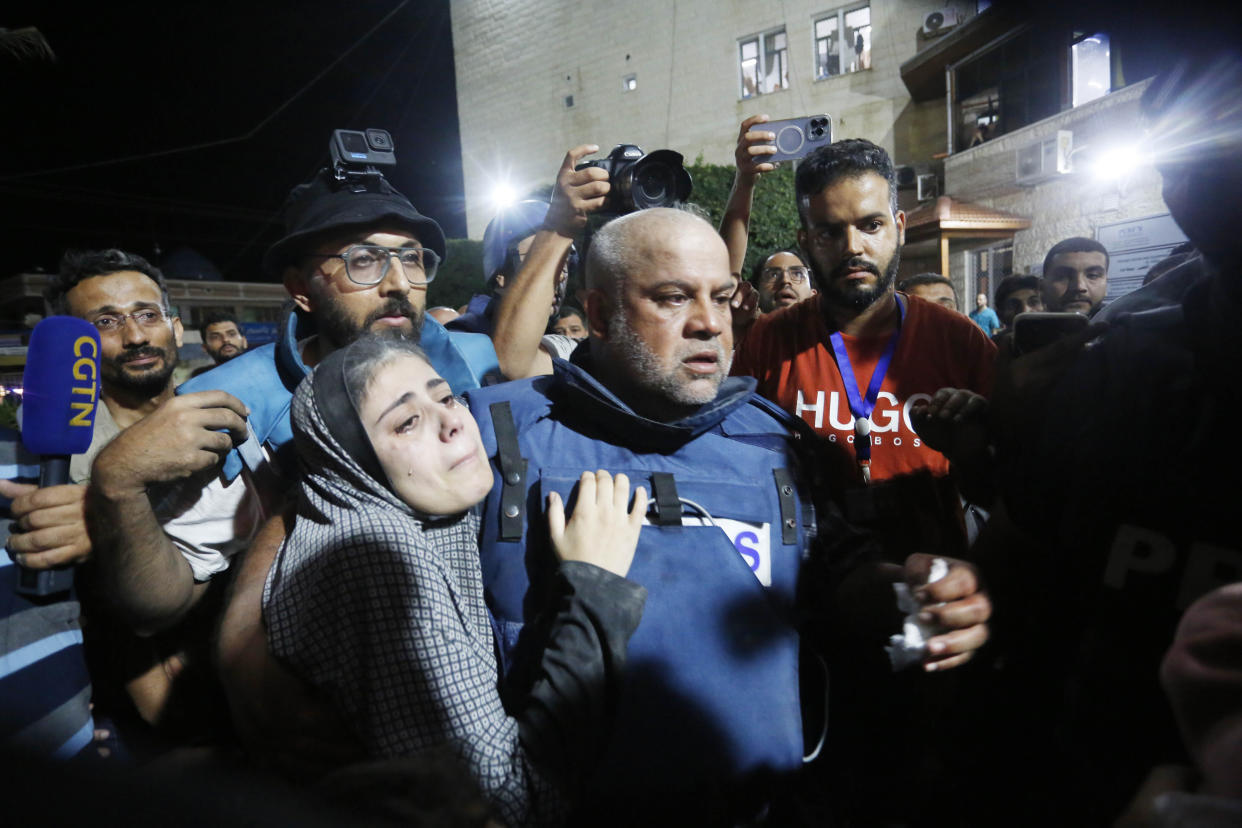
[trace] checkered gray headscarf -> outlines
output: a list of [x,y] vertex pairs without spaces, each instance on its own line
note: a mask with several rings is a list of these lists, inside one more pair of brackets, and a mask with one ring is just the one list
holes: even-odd
[[520,746],[517,723],[507,716],[500,700],[492,631],[485,607],[477,548],[478,516],[474,513],[435,518],[418,515],[358,462],[357,429],[344,428],[340,416],[325,417],[341,400],[324,401],[339,390],[331,375],[315,381],[321,371],[341,372],[347,355],[338,350],[297,388],[292,413],[302,475],[296,522],[271,570],[263,597],[268,643],[274,653],[325,694],[374,757],[401,757],[447,745],[457,754],[502,817],[511,825],[528,824],[542,808],[558,809],[547,786],[530,771]]

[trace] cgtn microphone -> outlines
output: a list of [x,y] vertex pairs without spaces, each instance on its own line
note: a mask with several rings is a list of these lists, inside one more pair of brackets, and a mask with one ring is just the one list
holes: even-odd
[[[100,342],[98,333],[93,325],[77,317],[51,316],[38,323],[31,334],[23,378],[22,441],[28,451],[41,457],[39,487],[46,487],[69,483],[69,455],[85,453],[91,444],[98,399]],[[70,590],[73,582],[72,565],[44,570],[19,569],[17,592],[28,595],[43,596]]]

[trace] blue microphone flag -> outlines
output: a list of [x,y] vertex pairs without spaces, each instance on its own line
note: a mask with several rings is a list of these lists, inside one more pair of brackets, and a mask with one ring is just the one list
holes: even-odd
[[23,380],[22,441],[31,453],[47,456],[70,455],[84,453],[90,446],[99,398],[99,370],[100,338],[93,325],[77,317],[51,316],[38,323],[30,337]]

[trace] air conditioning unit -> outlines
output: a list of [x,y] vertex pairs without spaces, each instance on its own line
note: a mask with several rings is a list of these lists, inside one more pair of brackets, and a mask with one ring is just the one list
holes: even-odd
[[946,7],[927,13],[924,19],[922,30],[923,35],[938,35],[957,25],[960,21],[957,9],[953,7]]
[[917,199],[920,202],[928,201],[937,198],[939,194],[938,176],[934,173],[918,174],[916,183]]
[[898,189],[912,189],[916,187],[918,178],[920,171],[916,169],[913,165],[903,165],[897,167],[895,171],[897,184]]
[[1059,130],[1055,136],[1022,148],[1016,151],[1016,182],[1021,185],[1033,185],[1071,171],[1070,157],[1072,150],[1072,130]]

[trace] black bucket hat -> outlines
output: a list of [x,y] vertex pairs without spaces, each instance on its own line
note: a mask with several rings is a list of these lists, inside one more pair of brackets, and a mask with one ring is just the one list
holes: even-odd
[[435,221],[419,213],[408,200],[381,176],[363,183],[351,180],[337,181],[330,169],[324,168],[310,181],[294,187],[281,210],[287,235],[269,248],[263,259],[263,269],[271,275],[279,277],[283,269],[304,252],[307,241],[327,231],[344,230],[385,223],[409,229],[423,246],[436,252],[442,261],[445,257],[446,247],[443,231]]

